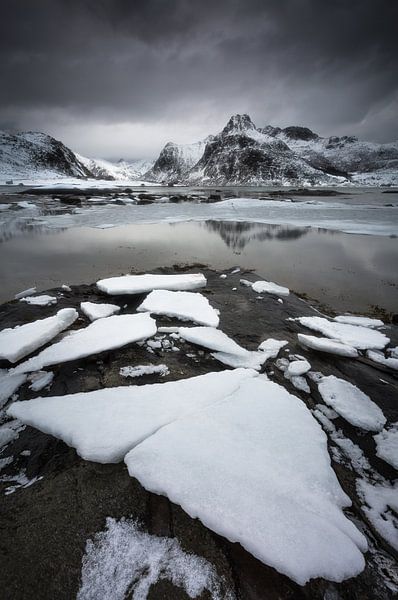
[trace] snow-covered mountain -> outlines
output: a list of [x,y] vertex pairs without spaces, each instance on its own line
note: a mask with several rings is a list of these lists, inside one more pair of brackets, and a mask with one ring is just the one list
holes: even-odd
[[39,132],[24,132],[13,135],[5,132],[0,132],[0,181],[33,179],[37,178],[48,179],[62,177],[92,177],[91,173],[72,151],[61,142],[56,140],[50,136]]
[[129,181],[142,179],[143,175],[153,167],[154,161],[142,160],[126,161],[122,159],[117,162],[113,162],[102,159],[97,159],[87,158],[78,154],[77,155],[78,159],[82,162],[95,178],[106,180],[124,180]]
[[175,182],[193,184],[205,183],[218,185],[233,184],[283,184],[302,185],[325,184],[333,185],[349,182],[373,185],[388,184],[398,184],[398,143],[380,144],[360,141],[356,138],[347,136],[323,138],[307,128],[294,126],[283,129],[269,125],[263,128],[257,128],[248,115],[233,115],[220,133],[196,144],[182,145],[168,143],[146,177],[159,182]]

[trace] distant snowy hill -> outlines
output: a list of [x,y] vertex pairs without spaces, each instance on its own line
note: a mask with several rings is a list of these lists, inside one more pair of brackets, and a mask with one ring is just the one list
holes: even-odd
[[212,184],[216,185],[239,184],[335,185],[349,182],[367,185],[398,185],[398,142],[387,144],[364,142],[350,136],[322,138],[308,128],[294,126],[283,129],[271,126],[257,128],[248,115],[234,115],[220,133],[196,144],[182,145],[168,143],[161,152],[152,169],[146,174],[147,178],[163,183]]
[[96,178],[106,180],[124,180],[129,181],[142,179],[143,175],[153,167],[154,161],[142,160],[128,161],[120,160],[117,162],[113,162],[101,159],[90,159],[77,154],[78,158],[92,174]]
[[0,181],[32,179],[38,178],[47,179],[61,177],[92,177],[91,173],[72,151],[59,141],[46,134],[35,132],[24,132],[13,135],[5,132],[0,132]]

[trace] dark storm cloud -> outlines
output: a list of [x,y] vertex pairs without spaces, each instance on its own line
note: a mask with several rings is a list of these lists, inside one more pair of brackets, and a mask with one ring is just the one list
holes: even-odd
[[231,112],[250,112],[257,125],[303,123],[326,135],[346,132],[385,141],[398,137],[397,112],[397,34],[398,3],[388,0],[229,0],[33,0],[3,0],[0,24],[0,127],[40,128],[55,134],[66,134],[71,145],[86,150],[97,149],[106,155],[106,146],[117,153],[117,143],[126,148],[126,134],[135,137],[131,143],[136,155],[141,144],[147,153],[156,152],[167,135],[184,142],[191,135],[217,131]]

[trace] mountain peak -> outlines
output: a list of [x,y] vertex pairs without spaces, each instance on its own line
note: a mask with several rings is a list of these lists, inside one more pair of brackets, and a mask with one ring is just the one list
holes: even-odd
[[232,116],[223,130],[222,133],[227,135],[232,134],[237,134],[246,132],[256,130],[256,128],[251,119],[249,115],[245,114],[237,114]]

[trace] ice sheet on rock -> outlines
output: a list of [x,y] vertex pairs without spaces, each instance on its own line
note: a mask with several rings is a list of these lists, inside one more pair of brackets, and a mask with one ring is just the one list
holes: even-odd
[[177,318],[181,320],[189,320],[205,326],[217,327],[219,323],[218,311],[212,307],[206,297],[199,293],[179,291],[156,290],[151,292],[137,309],[138,312],[149,312],[153,314],[164,315]]
[[327,320],[326,318],[314,316],[315,317],[300,317],[295,319],[304,326],[315,331],[319,332],[332,339],[340,341],[348,345],[358,349],[382,349],[391,341],[384,334],[379,331],[370,329],[368,327],[364,327]]
[[224,364],[233,368],[241,368],[254,369],[259,371],[264,363],[265,363],[268,357],[265,352],[257,351],[247,351],[243,354],[238,354],[223,352],[213,352],[212,355],[215,359]]
[[138,294],[150,292],[153,290],[159,290],[184,291],[198,289],[206,286],[207,281],[203,274],[199,273],[195,274],[165,275],[150,274],[138,275],[127,275],[119,277],[114,277],[97,281],[97,288],[110,295],[125,294]]
[[262,351],[267,355],[267,359],[270,358],[276,358],[282,348],[288,344],[288,341],[284,340],[277,340],[273,338],[269,338],[263,341],[258,347],[258,350]]
[[290,361],[287,371],[291,377],[299,376],[303,375],[308,372],[311,368],[311,367],[310,363],[306,360],[293,360],[291,363]]
[[376,444],[376,455],[380,458],[385,461],[398,470],[398,422],[391,425],[386,429],[384,429],[374,437]]
[[2,448],[18,437],[19,433],[15,429],[10,427],[7,424],[5,425],[0,426],[0,449]]
[[32,374],[29,378],[31,382],[30,389],[35,392],[41,391],[43,389],[50,386],[54,378],[54,373],[50,371],[50,372],[43,371],[39,371]]
[[145,375],[158,374],[162,376],[165,376],[169,374],[169,368],[164,364],[154,365],[153,363],[148,365],[126,366],[120,368],[119,374],[124,377],[132,377],[130,378],[140,377]]
[[354,325],[366,327],[371,328],[377,328],[385,326],[382,320],[377,319],[365,317],[349,315],[342,315],[334,317],[334,321],[341,323]]
[[392,347],[387,349],[387,350],[391,355],[392,358],[397,358],[398,360],[398,346],[394,347]]
[[83,313],[92,321],[99,319],[108,317],[114,315],[120,311],[120,306],[113,304],[104,304],[89,302],[81,302],[80,307]]
[[86,327],[73,332],[58,342],[46,348],[42,352],[14,368],[13,372],[27,372],[40,370],[45,367],[82,358],[109,350],[120,348],[128,344],[153,336],[156,332],[156,322],[147,314],[142,315],[117,315],[95,321]]
[[322,338],[299,333],[298,338],[299,344],[305,348],[306,348],[347,357],[354,358],[358,356],[358,351],[354,347],[337,340],[333,340],[329,338]]
[[73,291],[72,290],[70,286],[66,284],[62,284],[61,287],[62,290],[69,292]]
[[374,362],[395,370],[398,370],[398,359],[393,356],[385,357],[383,353],[377,351],[367,350],[367,357]]
[[138,600],[146,600],[151,586],[164,579],[171,581],[175,586],[183,589],[190,598],[196,598],[207,590],[212,600],[236,600],[233,592],[225,589],[214,568],[207,560],[196,555],[184,552],[176,538],[160,537],[143,532],[135,521],[123,519],[119,521],[109,517],[106,522],[106,530],[96,534],[93,539],[87,541],[85,554],[82,563],[81,586],[77,595],[77,600],[123,600],[128,597]]
[[381,409],[363,392],[357,387],[349,382],[331,375],[323,378],[318,385],[319,392],[326,404],[330,406],[342,417],[352,425],[368,431],[380,431],[386,423],[386,419]]
[[0,332],[0,358],[14,363],[51,341],[54,337],[67,328],[78,318],[78,313],[74,308],[60,310],[53,316],[9,329],[5,329]]
[[252,283],[252,288],[255,292],[260,294],[263,293],[267,293],[272,295],[281,296],[288,296],[290,292],[288,288],[278,285],[272,282],[260,280]]
[[234,542],[238,542],[256,557],[302,585],[312,577],[322,577],[336,582],[360,573],[365,565],[362,553],[367,547],[365,538],[343,514],[342,508],[351,504],[350,500],[341,488],[330,464],[326,435],[303,403],[280,386],[261,377],[243,381],[237,390],[223,401],[160,429],[128,453],[125,459],[130,475],[138,479],[145,488],[155,493],[165,495],[193,518],[198,518],[210,529]]
[[74,394],[60,397],[49,397],[14,403],[9,410],[9,414],[34,427],[61,439],[69,445],[76,448],[77,453],[85,459],[103,463],[119,462],[129,450],[163,426],[173,421],[226,398],[246,379],[255,377],[257,373],[251,370],[237,369],[237,370],[212,373],[184,380],[138,386],[124,386]]
[[48,306],[53,305],[57,303],[57,298],[53,296],[47,295],[40,295],[38,296],[26,296],[19,299],[20,302],[25,302],[28,304],[38,306]]
[[237,343],[222,331],[213,327],[206,327],[181,327],[178,332],[182,338],[189,342],[209,349],[210,350],[240,355],[245,355],[248,351]]
[[37,292],[37,288],[36,287],[32,287],[25,290],[16,294],[14,297],[14,299],[18,300],[25,297],[33,295]]
[[12,374],[5,370],[0,370],[0,409],[6,404],[9,399],[27,379],[27,376],[24,374]]
[[398,514],[398,482],[393,485],[384,484],[378,485],[369,482],[359,478],[356,483],[357,491],[364,503],[362,509],[372,524],[379,533],[394,549],[398,550],[398,520],[396,515]]

